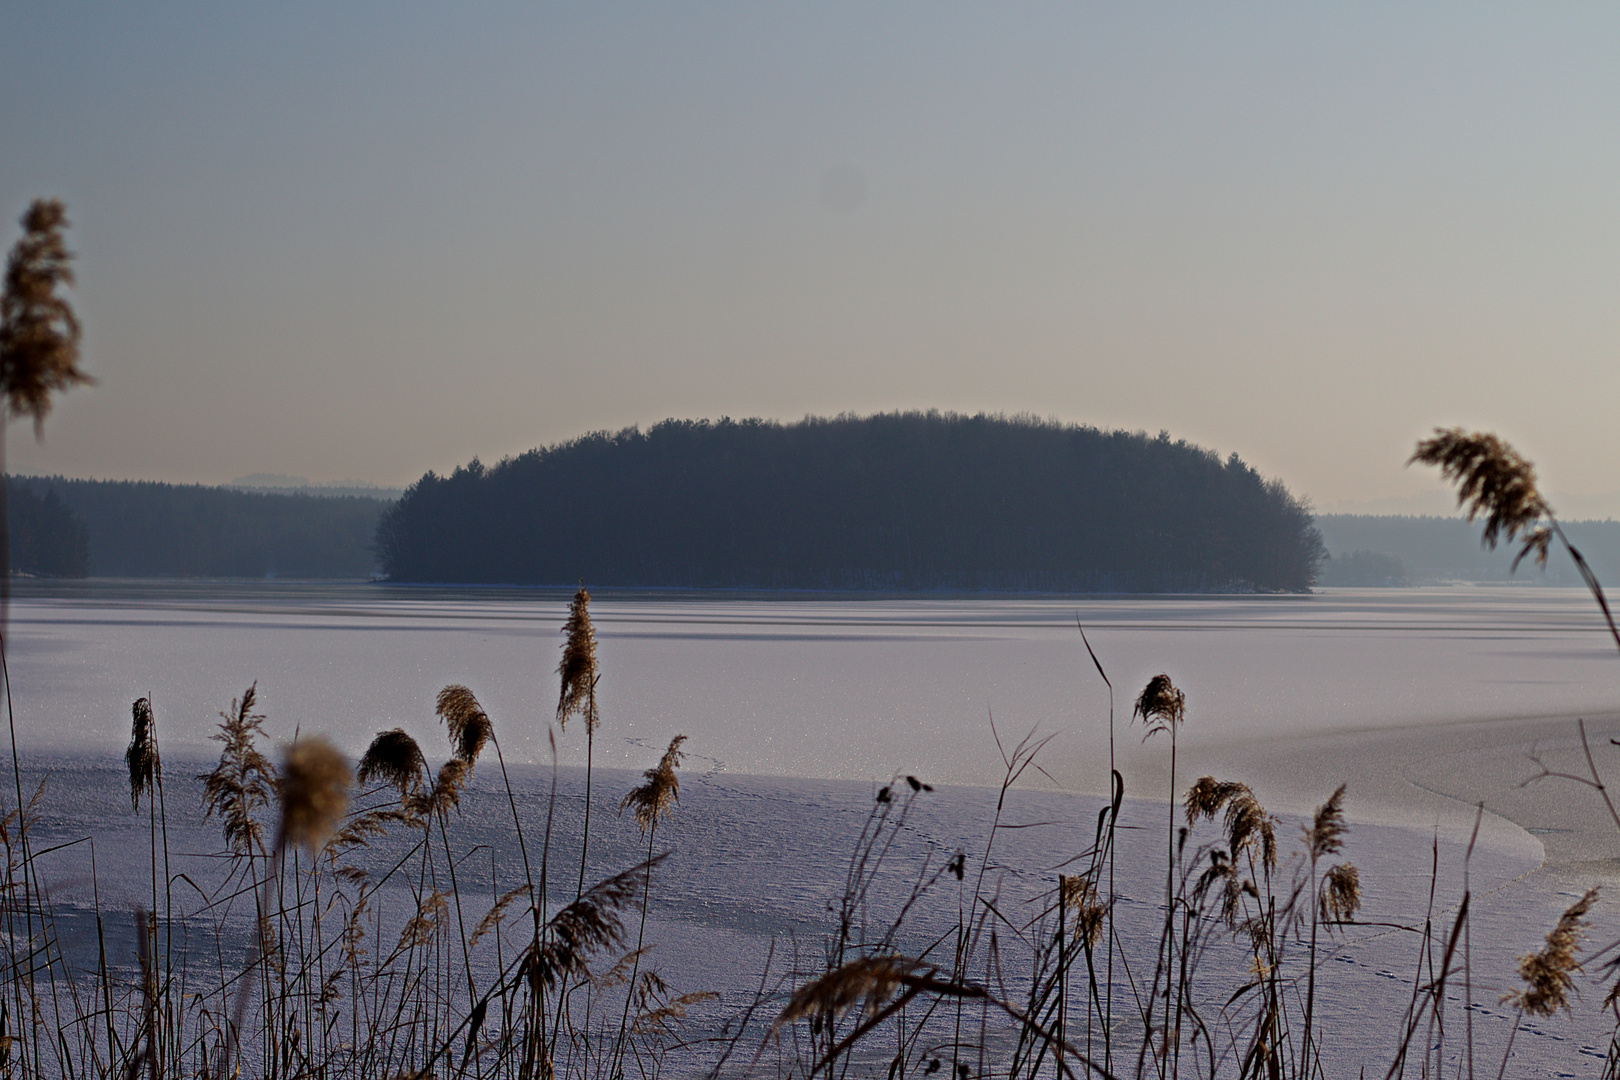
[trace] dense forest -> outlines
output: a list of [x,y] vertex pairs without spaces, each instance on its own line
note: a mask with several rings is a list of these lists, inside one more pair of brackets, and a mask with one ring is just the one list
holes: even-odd
[[33,576],[78,578],[89,574],[89,548],[88,533],[83,521],[62,503],[54,487],[48,487],[42,493],[29,485],[13,484],[7,493],[10,561],[13,572]]
[[385,502],[376,499],[263,494],[192,485],[12,477],[8,484],[13,570],[52,576],[144,577],[323,578],[367,579],[376,571],[371,542]]
[[446,477],[428,473],[384,514],[377,531],[377,550],[384,572],[394,581],[765,589],[1075,591],[1307,590],[1324,552],[1309,511],[1278,482],[1266,480],[1234,454],[1227,459],[1184,441],[1017,418],[930,412],[808,420],[790,424],[761,421],[665,421],[648,430],[593,434],[484,467],[477,460]]

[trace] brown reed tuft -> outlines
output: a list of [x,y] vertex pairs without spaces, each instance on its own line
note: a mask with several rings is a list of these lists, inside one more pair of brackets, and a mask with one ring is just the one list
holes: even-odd
[[390,960],[410,949],[423,947],[442,931],[448,923],[449,909],[448,900],[450,895],[434,889],[419,902],[415,915],[405,924]]
[[1341,784],[1324,804],[1317,808],[1310,826],[1304,828],[1304,837],[1313,862],[1326,855],[1338,853],[1342,848],[1343,837],[1349,830],[1344,818],[1342,805],[1347,786]]
[[1219,780],[1206,776],[1199,779],[1188,792],[1185,800],[1187,823],[1192,826],[1200,815],[1212,819],[1225,808],[1224,826],[1227,833],[1230,855],[1235,860],[1251,847],[1258,847],[1262,863],[1268,868],[1276,868],[1278,856],[1275,834],[1275,823],[1245,783]]
[[11,416],[31,416],[39,435],[54,393],[94,381],[78,368],[81,327],[68,301],[57,294],[60,287],[75,283],[63,234],[68,225],[64,205],[56,199],[35,199],[19,221],[25,232],[8,255],[0,301],[0,390]]
[[459,808],[461,794],[471,773],[471,764],[459,758],[452,758],[441,766],[431,788],[424,791],[413,793],[405,799],[408,811],[424,817],[434,813],[443,813],[453,808]]
[[503,894],[480,921],[469,941],[469,945],[476,945],[481,938],[493,931],[503,922],[508,908],[515,900],[529,895],[530,891],[528,885],[521,885]]
[[132,717],[131,740],[125,756],[130,776],[130,789],[133,809],[138,809],[141,795],[153,791],[160,765],[155,735],[155,721],[149,698],[141,697],[132,704]]
[[679,781],[675,770],[679,766],[683,753],[680,748],[686,739],[685,735],[677,735],[672,740],[657,765],[644,771],[644,783],[631,790],[620,803],[620,810],[633,809],[635,819],[644,834],[661,818],[666,820],[671,816],[673,805],[679,803]]
[[283,761],[280,786],[281,822],[277,844],[278,850],[290,844],[302,845],[312,856],[320,851],[335,832],[347,808],[352,777],[348,763],[330,742],[319,736],[298,739],[287,749]]
[[594,690],[598,675],[595,636],[588,609],[590,597],[586,589],[582,587],[576,592],[562,631],[566,638],[562,647],[563,655],[558,668],[561,683],[556,718],[564,728],[570,716],[582,716],[588,732],[594,732],[599,720],[595,705]]
[[826,1017],[836,1020],[859,1003],[866,1015],[875,1015],[907,977],[929,967],[920,961],[899,955],[884,955],[861,958],[843,965],[797,989],[771,1027],[773,1033],[789,1023],[807,1017],[817,1020]]
[[420,784],[426,771],[425,759],[417,742],[402,729],[398,728],[378,733],[362,757],[357,773],[357,780],[362,785],[376,780],[397,787],[403,797],[411,788]]
[[1085,875],[1059,875],[1059,886],[1061,899],[1070,919],[1070,932],[1088,948],[1095,947],[1101,936],[1106,908],[1090,877]]
[[1407,464],[1418,462],[1440,467],[1443,478],[1457,484],[1459,507],[1466,507],[1469,522],[1484,514],[1483,543],[1494,549],[1500,536],[1523,544],[1513,566],[1534,552],[1537,564],[1546,565],[1552,536],[1551,530],[1540,522],[1554,513],[1537,489],[1533,465],[1494,433],[1468,432],[1459,426],[1447,429],[1437,428],[1431,438],[1419,442]]
[[667,856],[659,856],[597,883],[560,911],[546,925],[547,932],[539,945],[531,944],[523,960],[524,977],[552,987],[561,979],[586,974],[589,957],[603,948],[616,947],[624,943],[625,931],[621,911],[646,891],[650,874]]
[[469,764],[473,764],[493,733],[492,723],[470,690],[464,685],[452,684],[444,687],[437,696],[436,712],[447,723],[453,754]]
[[1333,866],[1326,872],[1319,900],[1319,912],[1322,920],[1343,921],[1354,917],[1361,907],[1359,872],[1353,864],[1346,863]]
[[265,716],[252,711],[257,703],[255,683],[247,689],[239,700],[233,700],[229,712],[221,712],[220,731],[212,737],[223,744],[220,760],[214,770],[203,778],[205,817],[220,816],[226,846],[233,854],[244,855],[264,851],[262,827],[255,816],[255,810],[271,804],[277,782],[276,768],[257,748]]
[[1210,775],[1198,779],[1188,791],[1185,800],[1186,821],[1189,826],[1195,824],[1199,816],[1213,819],[1234,795],[1249,790],[1245,784],[1233,781],[1219,781]]
[[1174,732],[1185,718],[1185,694],[1175,687],[1167,674],[1162,673],[1151,678],[1137,699],[1133,708],[1133,716],[1140,716],[1147,728],[1147,737],[1164,731]]
[[1552,931],[1546,935],[1546,945],[1542,950],[1521,956],[1519,972],[1528,989],[1508,993],[1500,1000],[1514,1005],[1532,1016],[1549,1017],[1561,1009],[1570,1010],[1569,995],[1574,991],[1573,974],[1582,970],[1575,954],[1585,933],[1584,918],[1596,900],[1599,891],[1592,887],[1563,913]]

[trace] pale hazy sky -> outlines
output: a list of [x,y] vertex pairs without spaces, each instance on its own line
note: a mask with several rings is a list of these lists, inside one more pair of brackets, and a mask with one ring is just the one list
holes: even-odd
[[1620,444],[1620,6],[1609,4],[1065,5],[835,4],[82,4],[0,3],[0,243],[32,196],[64,197],[74,223],[87,367],[101,382],[62,401],[39,447],[22,425],[7,440],[15,467],[83,476],[217,482],[259,471],[393,484],[595,430],[690,416],[776,417],[920,407],[1018,412],[1172,434],[1240,455],[1326,508],[1436,495],[1433,478],[1401,468],[1415,438],[1442,422],[1495,427],[1537,460],[1548,488],[1619,510]]

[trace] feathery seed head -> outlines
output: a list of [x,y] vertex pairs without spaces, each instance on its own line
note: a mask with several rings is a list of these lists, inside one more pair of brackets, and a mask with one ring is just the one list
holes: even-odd
[[133,702],[131,740],[125,756],[130,776],[130,788],[133,809],[138,809],[141,793],[153,790],[160,764],[155,736],[155,721],[149,698],[143,697]]
[[64,205],[56,199],[35,199],[20,221],[25,232],[9,253],[0,300],[0,396],[11,415],[33,417],[37,436],[51,407],[53,393],[94,381],[78,369],[80,326],[69,302],[57,294],[58,287],[74,284],[71,260],[62,233],[68,225]]
[[471,764],[462,759],[452,758],[441,766],[430,796],[432,810],[442,812],[452,808],[459,808],[460,797],[471,774]]
[[1277,848],[1275,836],[1275,823],[1245,783],[1219,780],[1206,776],[1199,779],[1188,792],[1185,799],[1185,809],[1188,825],[1194,824],[1199,816],[1212,819],[1225,808],[1224,824],[1231,858],[1235,860],[1252,847],[1258,848],[1261,860],[1268,869],[1277,866]]
[[1189,789],[1185,798],[1185,812],[1188,825],[1193,825],[1200,816],[1212,819],[1236,794],[1249,790],[1241,782],[1219,781],[1211,776],[1203,776]]
[[620,810],[633,809],[635,819],[643,834],[653,827],[660,818],[667,820],[671,815],[673,805],[679,803],[679,783],[676,771],[683,755],[681,748],[687,736],[677,735],[672,740],[656,766],[644,771],[644,783],[631,790],[621,802]]
[[595,704],[594,691],[598,676],[595,637],[588,609],[590,598],[586,589],[581,587],[574,596],[567,619],[562,630],[566,640],[562,647],[563,655],[558,668],[561,684],[556,719],[564,728],[569,717],[577,715],[583,718],[589,733],[594,731],[599,721]]
[[1569,996],[1574,990],[1573,974],[1582,970],[1575,955],[1586,930],[1584,919],[1597,898],[1598,890],[1592,887],[1562,914],[1553,930],[1546,935],[1546,946],[1541,950],[1521,957],[1519,972],[1528,989],[1505,994],[1501,1001],[1511,1003],[1532,1016],[1550,1017],[1561,1009],[1570,1010]]
[[1267,869],[1275,869],[1278,863],[1278,851],[1275,832],[1275,820],[1264,809],[1247,786],[1229,802],[1225,820],[1230,848],[1234,858],[1252,846],[1258,846],[1263,864]]
[[421,783],[426,769],[425,760],[418,744],[407,732],[398,728],[378,733],[363,756],[357,772],[357,779],[362,785],[377,780],[397,787],[402,796],[411,788]]
[[1306,843],[1313,861],[1323,856],[1336,853],[1341,850],[1344,836],[1349,829],[1344,820],[1342,804],[1347,785],[1341,784],[1324,804],[1317,808],[1311,825],[1304,829]]
[[1466,507],[1469,522],[1482,515],[1486,518],[1481,541],[1494,550],[1500,537],[1523,544],[1513,566],[1533,553],[1538,564],[1545,566],[1553,533],[1540,521],[1552,518],[1552,510],[1537,489],[1533,465],[1494,433],[1464,431],[1460,426],[1447,429],[1437,428],[1431,438],[1419,442],[1408,464],[1419,462],[1440,467],[1443,478],[1457,485],[1459,507]]
[[1147,738],[1164,730],[1174,733],[1184,719],[1185,709],[1185,694],[1173,685],[1168,675],[1162,673],[1150,679],[1133,706],[1133,716],[1140,716],[1147,728]]
[[623,944],[625,929],[621,912],[644,895],[650,875],[667,857],[662,854],[650,860],[598,883],[552,917],[538,945],[531,944],[522,961],[521,974],[526,980],[551,987],[561,978],[586,973],[591,954],[604,948]]
[[1090,878],[1084,875],[1059,875],[1060,897],[1070,919],[1071,933],[1087,947],[1094,947],[1100,939],[1103,928],[1106,908]]
[[773,1032],[794,1021],[805,1017],[837,1019],[859,1003],[863,1003],[863,1013],[875,1015],[907,977],[927,966],[920,961],[897,955],[886,955],[861,958],[850,962],[808,983],[796,990],[772,1026]]
[[436,709],[439,716],[446,722],[454,755],[471,765],[493,734],[492,723],[470,690],[463,685],[451,684],[441,689],[436,700]]
[[1361,905],[1359,872],[1353,864],[1346,863],[1333,866],[1325,874],[1319,898],[1319,914],[1324,921],[1343,921],[1353,918]]
[[329,840],[347,809],[351,774],[348,763],[330,742],[319,736],[298,739],[287,749],[283,761],[280,786],[281,820],[278,849],[292,843],[304,846],[313,857]]
[[263,732],[264,714],[255,713],[256,689],[255,683],[247,689],[239,700],[233,700],[229,712],[221,712],[220,730],[212,737],[223,744],[219,762],[213,771],[203,777],[205,817],[219,816],[228,848],[234,855],[250,855],[255,851],[264,852],[263,829],[254,812],[273,801],[277,778],[275,767],[256,745]]

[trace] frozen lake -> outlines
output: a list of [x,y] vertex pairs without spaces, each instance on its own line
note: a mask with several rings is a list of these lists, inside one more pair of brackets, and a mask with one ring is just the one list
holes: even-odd
[[[987,822],[1002,767],[990,720],[1009,745],[1029,731],[1056,735],[1012,807],[1019,821],[1054,824],[1002,836],[996,864],[1011,896],[1047,888],[1062,854],[1084,846],[1108,777],[1109,695],[1079,640],[1078,619],[1114,683],[1116,753],[1131,797],[1126,820],[1162,831],[1167,748],[1128,723],[1131,700],[1151,675],[1168,671],[1189,697],[1178,792],[1204,769],[1248,781],[1275,811],[1305,812],[1342,781],[1351,782],[1352,856],[1363,868],[1371,918],[1408,919],[1427,903],[1432,838],[1441,837],[1442,910],[1457,899],[1464,828],[1481,800],[1490,812],[1474,859],[1476,1012],[1482,1046],[1501,1046],[1511,1017],[1495,1002],[1514,982],[1514,965],[1585,885],[1615,879],[1616,839],[1584,819],[1538,822],[1576,796],[1517,805],[1526,738],[1569,758],[1575,716],[1588,717],[1605,762],[1620,765],[1607,740],[1620,697],[1620,660],[1585,592],[1550,588],[1451,588],[1416,590],[1329,590],[1310,597],[830,600],[675,595],[601,596],[593,604],[602,668],[598,768],[642,770],[677,732],[690,738],[682,809],[667,837],[679,856],[653,903],[653,937],[694,982],[739,1001],[773,938],[815,939],[876,785],[909,772],[942,786],[909,833],[904,857],[920,861],[985,844]],[[54,771],[58,801],[46,824],[56,842],[97,835],[105,901],[137,903],[143,878],[140,823],[129,818],[119,770],[133,698],[151,694],[168,759],[202,767],[219,712],[255,680],[272,739],[319,731],[356,756],[379,729],[405,727],[435,756],[445,743],[432,698],[448,682],[470,685],[492,717],[527,807],[543,799],[566,594],[316,585],[89,583],[24,589],[12,607],[11,657],[20,744],[27,758]],[[1335,945],[1323,992],[1330,1033],[1354,1038],[1358,1062],[1387,1061],[1388,1018],[1408,994],[1414,953],[1402,934],[1365,930]],[[1576,1020],[1560,1016],[1519,1033],[1515,1075],[1594,1074],[1608,1042],[1593,985]],[[602,773],[600,872],[611,872],[636,849],[634,827],[611,813],[635,771]],[[578,810],[583,732],[559,733],[566,824]],[[465,823],[497,851],[503,801],[470,799]],[[1128,883],[1149,926],[1157,864]],[[73,848],[59,855],[62,896],[84,891]],[[210,830],[195,820],[177,829],[205,852]],[[1611,896],[1597,912],[1613,938],[1620,922]],[[1563,853],[1542,870],[1543,842]]]
[[[1610,714],[1620,700],[1620,663],[1589,597],[1579,589],[1477,587],[1409,590],[1328,590],[1313,596],[1049,600],[809,600],[603,596],[592,605],[602,656],[600,764],[638,769],[677,732],[687,734],[692,752],[735,773],[872,781],[909,771],[957,785],[994,783],[1001,772],[989,720],[1004,734],[1060,733],[1042,762],[1064,788],[1106,791],[1108,694],[1086,655],[1075,622],[1081,621],[1115,686],[1120,746],[1138,741],[1126,731],[1131,699],[1152,674],[1168,671],[1189,697],[1185,746],[1230,746],[1250,740],[1475,720]],[[170,748],[204,751],[218,712],[255,680],[273,731],[320,731],[357,754],[378,729],[401,726],[425,743],[438,740],[431,704],[439,687],[455,681],[471,686],[494,720],[512,761],[545,761],[546,723],[554,711],[565,595],[348,586],[91,585],[23,594],[13,605],[12,663],[23,747],[33,750],[120,751],[128,738],[128,703],[150,693]],[[562,738],[562,764],[583,764],[581,740]]]

